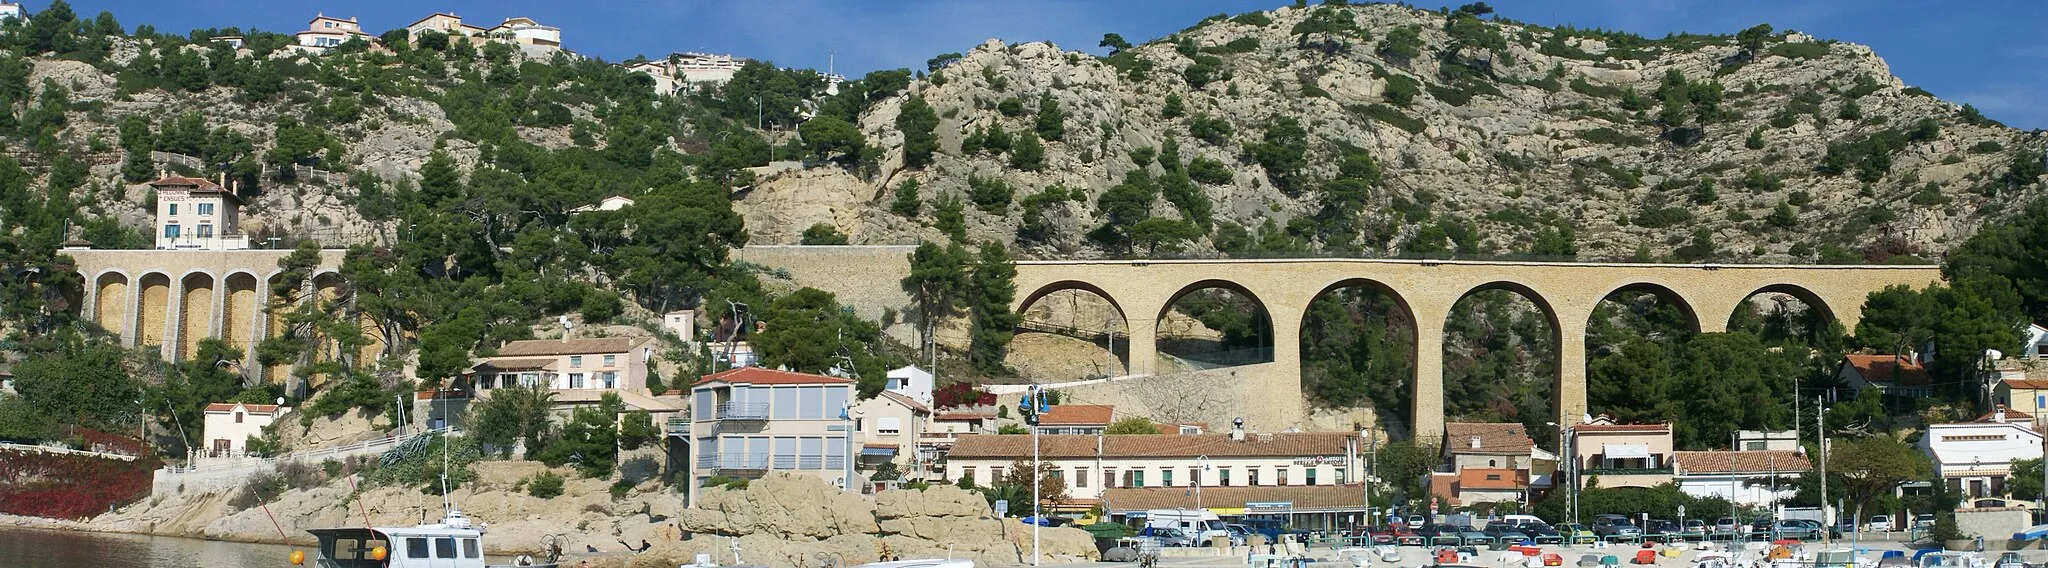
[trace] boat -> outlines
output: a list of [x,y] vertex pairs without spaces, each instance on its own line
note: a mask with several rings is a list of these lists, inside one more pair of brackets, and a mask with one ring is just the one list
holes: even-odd
[[523,556],[513,564],[486,564],[482,553],[485,530],[475,526],[458,510],[450,507],[440,523],[423,524],[412,527],[364,527],[311,529],[307,531],[318,539],[313,566],[326,568],[556,568],[560,550],[554,551],[547,560],[539,561]]
[[1974,552],[1932,551],[1920,555],[1918,563],[1919,568],[1988,568],[1990,565],[1981,554]]

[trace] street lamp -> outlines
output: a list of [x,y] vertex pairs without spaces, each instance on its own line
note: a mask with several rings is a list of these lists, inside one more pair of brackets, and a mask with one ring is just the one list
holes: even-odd
[[1020,415],[1031,430],[1033,451],[1032,470],[1032,533],[1033,549],[1031,566],[1038,566],[1040,562],[1040,527],[1044,518],[1041,508],[1040,492],[1042,469],[1039,440],[1039,416],[1049,410],[1042,387],[1033,384],[1019,402]]
[[[1570,444],[1572,440],[1571,433],[1574,427],[1569,424],[1560,424],[1547,421],[1546,425],[1559,428],[1559,466],[1567,468],[1571,479],[1566,481],[1568,496],[1568,513],[1571,523],[1579,523],[1576,490],[1578,469],[1576,455],[1571,452]],[[1553,469],[1553,489],[1557,485],[1561,477],[1560,472]]]
[[1209,462],[1209,457],[1205,455],[1196,456],[1197,475],[1195,475],[1193,480],[1195,497],[1198,510],[1206,510],[1203,504],[1201,490],[1203,483],[1203,479],[1210,469]]

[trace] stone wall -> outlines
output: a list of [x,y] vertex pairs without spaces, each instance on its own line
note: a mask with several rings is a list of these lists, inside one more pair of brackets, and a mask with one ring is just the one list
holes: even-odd
[[1960,509],[1955,512],[1955,519],[1961,533],[1969,537],[1983,537],[1987,551],[2005,549],[2013,534],[2024,530],[2031,525],[2030,517],[2028,511],[2022,508],[1987,508],[1983,509]]

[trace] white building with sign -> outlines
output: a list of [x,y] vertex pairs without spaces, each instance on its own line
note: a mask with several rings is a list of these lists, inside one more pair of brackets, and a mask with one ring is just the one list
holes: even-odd
[[[1349,433],[1294,433],[1250,434],[1236,432],[1229,434],[1171,435],[1042,435],[1039,440],[1041,461],[1050,464],[1067,485],[1068,500],[1047,505],[1055,510],[1085,510],[1100,502],[1106,490],[1124,488],[1180,488],[1172,493],[1188,493],[1185,506],[1198,507],[1196,493],[1217,488],[1316,487],[1360,483],[1364,476],[1364,440]],[[1022,435],[960,434],[946,457],[946,479],[970,478],[981,487],[998,482],[1020,459],[1027,463],[1032,457],[1032,436]],[[1232,508],[1242,508],[1246,498],[1240,497]]]
[[2007,492],[2005,485],[2015,459],[2037,459],[2043,456],[2042,434],[2033,428],[2033,417],[2000,405],[1973,421],[1928,425],[1917,446],[1933,460],[1936,476],[1944,481],[1949,489],[1969,498],[2004,496]]

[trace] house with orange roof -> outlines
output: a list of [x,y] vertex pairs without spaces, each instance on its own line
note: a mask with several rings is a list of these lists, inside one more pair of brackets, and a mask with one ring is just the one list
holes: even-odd
[[1680,490],[1695,497],[1716,497],[1749,506],[1770,507],[1796,494],[1796,478],[1813,467],[1802,450],[1742,450],[1738,451],[1679,451],[1672,454],[1671,462],[1675,481]]
[[903,392],[884,390],[874,397],[861,401],[854,406],[853,426],[863,441],[856,466],[863,471],[870,471],[884,463],[894,464],[901,480],[922,480],[926,478],[935,455],[919,452],[920,435],[930,427],[933,412],[931,408]]
[[860,430],[852,423],[857,416],[855,380],[846,378],[745,366],[703,376],[689,386],[691,405],[688,431],[682,433],[689,451],[689,500],[693,503],[708,478],[755,479],[774,471],[815,476],[842,487],[857,488],[866,483],[854,474],[852,457],[862,450]]
[[1091,435],[1102,434],[1114,419],[1114,407],[1109,405],[1092,405],[1063,404],[1051,406],[1048,411],[1039,415],[1037,428],[1040,434],[1075,435]]
[[226,179],[219,184],[203,178],[164,175],[148,184],[156,195],[156,248],[162,250],[239,250],[249,248],[249,238],[239,230],[239,210],[243,202]]
[[1531,488],[1551,486],[1551,473],[1556,469],[1557,455],[1539,448],[1520,423],[1475,423],[1451,422],[1445,424],[1442,452],[1450,471],[1433,473],[1429,482],[1432,492],[1455,503],[1467,504],[1525,500]]
[[2048,378],[2031,378],[2024,375],[2018,378],[2004,378],[1994,387],[1993,398],[1994,403],[2028,415],[2037,415],[2048,408]]
[[202,437],[207,441],[200,450],[202,458],[234,458],[247,457],[248,439],[262,437],[264,428],[273,423],[277,417],[291,409],[276,405],[235,403],[211,403],[204,410]]
[[1587,423],[1572,426],[1569,430],[1569,450],[1580,484],[1587,484],[1587,478],[1598,477],[1600,487],[1652,487],[1672,481],[1671,456],[1674,450],[1670,423],[1644,424],[1620,424],[1603,414]]
[[1853,354],[1845,355],[1837,376],[1857,394],[1866,388],[1876,388],[1883,394],[1906,397],[1924,397],[1932,394],[1931,378],[1921,361],[1912,353],[1894,355],[1888,354]]

